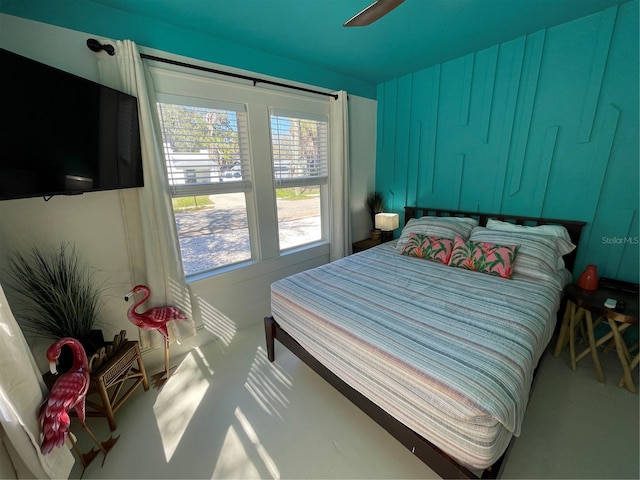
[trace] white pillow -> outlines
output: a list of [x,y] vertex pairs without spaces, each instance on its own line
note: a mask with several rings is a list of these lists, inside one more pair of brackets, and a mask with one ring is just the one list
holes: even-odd
[[493,219],[488,219],[486,228],[490,230],[495,230],[517,232],[524,232],[552,237],[554,238],[560,255],[565,255],[573,251],[576,247],[572,242],[569,234],[565,227],[558,225],[544,225],[534,226],[518,225]]
[[486,227],[491,230],[509,231],[516,232],[524,232],[552,237],[555,239],[557,248],[561,255],[558,259],[557,264],[557,269],[561,270],[565,268],[565,264],[562,255],[568,254],[577,247],[572,243],[571,238],[566,228],[560,225],[546,225],[532,226],[518,225],[493,219],[488,219]]
[[414,233],[439,238],[455,239],[456,236],[468,239],[474,227],[478,226],[478,220],[468,217],[446,217],[424,216],[423,217],[410,219],[404,227],[397,243],[397,248],[400,253],[408,241],[410,233]]

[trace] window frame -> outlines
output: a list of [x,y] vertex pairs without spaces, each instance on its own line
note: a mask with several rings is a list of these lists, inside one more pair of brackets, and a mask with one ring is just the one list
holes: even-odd
[[[166,104],[235,112],[237,119],[239,159],[243,180],[231,182],[198,182],[196,173],[196,181],[192,183],[186,182],[182,184],[170,184],[170,190],[172,197],[179,197],[195,195],[207,195],[221,193],[229,193],[248,192],[252,189],[251,178],[251,153],[249,149],[248,123],[247,119],[246,106],[242,104],[189,97],[156,93],[156,104]],[[165,144],[163,150],[166,166],[168,148]],[[159,117],[159,122],[162,130],[162,119]],[[167,168],[167,176],[171,175]]]
[[[274,194],[277,199],[277,190],[301,187],[317,187],[320,192],[320,210],[321,214],[320,231],[320,240],[314,240],[289,247],[281,247],[280,242],[280,222],[279,213],[276,208],[276,219],[278,223],[278,235],[280,251],[284,252],[293,251],[326,239],[328,230],[327,217],[323,212],[327,211],[329,203],[328,198],[329,193],[330,153],[331,148],[329,135],[330,129],[330,120],[329,115],[321,115],[305,112],[285,110],[270,107],[269,114],[269,120],[273,178],[274,184]],[[281,133],[279,129],[276,133],[273,128],[273,117],[313,121],[323,123],[321,135],[324,141],[324,155],[323,164],[319,175],[288,178],[279,178],[276,174],[276,150],[273,144],[273,138]]]
[[321,185],[321,240],[282,250],[279,246],[279,241],[276,190],[272,168],[270,132],[270,110],[275,109],[324,116],[327,120],[328,136],[331,130],[330,105],[331,98],[314,95],[253,86],[217,78],[213,75],[203,74],[182,67],[147,61],[157,99],[173,96],[223,103],[245,104],[246,109],[249,146],[251,189],[245,193],[251,252],[251,260],[188,275],[187,281],[198,280],[227,272],[231,269],[242,268],[302,251],[310,251],[320,247],[317,253],[326,252],[326,246],[331,243],[330,218],[330,171],[325,185]]

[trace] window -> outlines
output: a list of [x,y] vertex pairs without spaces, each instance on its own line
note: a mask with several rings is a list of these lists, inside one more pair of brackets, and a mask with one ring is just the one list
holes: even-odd
[[303,114],[273,109],[270,116],[273,172],[277,206],[279,245],[282,250],[314,242],[322,239],[321,211],[322,207],[322,197],[327,196],[326,189],[328,181],[328,145],[327,134],[328,120],[326,116]]
[[325,254],[330,237],[329,221],[328,132],[331,98],[271,90],[219,79],[174,66],[160,68],[152,65],[150,69],[154,82],[161,133],[164,145],[165,163],[185,274],[193,279],[228,270],[229,265],[237,268],[277,258],[284,253],[304,256],[307,249],[310,255]]
[[247,123],[244,105],[223,104],[159,95],[158,111],[164,145],[165,161],[185,272],[187,276],[250,259],[251,253],[248,223],[246,193],[251,191],[249,160],[247,144]]

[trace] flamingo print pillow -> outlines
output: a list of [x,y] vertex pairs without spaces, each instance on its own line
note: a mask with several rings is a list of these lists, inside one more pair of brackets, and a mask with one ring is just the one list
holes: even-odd
[[420,258],[433,261],[447,265],[451,255],[453,247],[453,240],[449,239],[429,236],[412,232],[407,240],[406,244],[402,247],[401,252],[403,255]]
[[513,266],[520,245],[499,245],[486,242],[466,241],[459,237],[455,237],[453,249],[448,265],[451,266],[476,271],[505,278],[511,278],[513,271]]

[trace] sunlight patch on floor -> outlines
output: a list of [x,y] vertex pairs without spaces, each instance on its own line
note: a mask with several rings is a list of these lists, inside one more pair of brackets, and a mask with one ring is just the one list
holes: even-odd
[[249,392],[261,408],[268,414],[283,418],[278,409],[287,407],[289,403],[285,392],[291,390],[292,382],[291,377],[281,368],[274,363],[269,362],[267,358],[267,353],[263,347],[258,347],[252,363],[250,369],[245,386]]
[[225,315],[210,304],[198,296],[197,300],[200,311],[203,324],[206,330],[223,341],[225,347],[229,346],[235,335],[237,330],[235,323]]
[[153,408],[165,455],[166,461],[170,461],[186,430],[194,414],[198,408],[209,386],[209,381],[204,376],[198,361],[190,352],[181,363],[169,380],[163,387],[157,398]]
[[246,436],[250,441],[273,479],[280,478],[280,473],[273,459],[270,457],[251,424],[239,407],[235,410],[235,416],[242,428]]
[[211,377],[214,373],[214,370],[212,369],[208,359],[207,358],[201,348],[196,346],[197,347],[193,347],[193,353],[195,356],[196,354],[199,359],[202,365],[202,367],[206,368],[208,372]]
[[[230,426],[225,437],[224,443],[213,474],[212,478],[266,478],[279,479],[281,475],[274,461],[268,453],[250,422],[238,406],[234,413],[236,424]],[[264,475],[268,471],[268,478]]]
[[230,426],[226,434],[222,448],[212,478],[230,478],[255,479],[260,478],[260,474],[248,457],[241,439],[234,426]]

